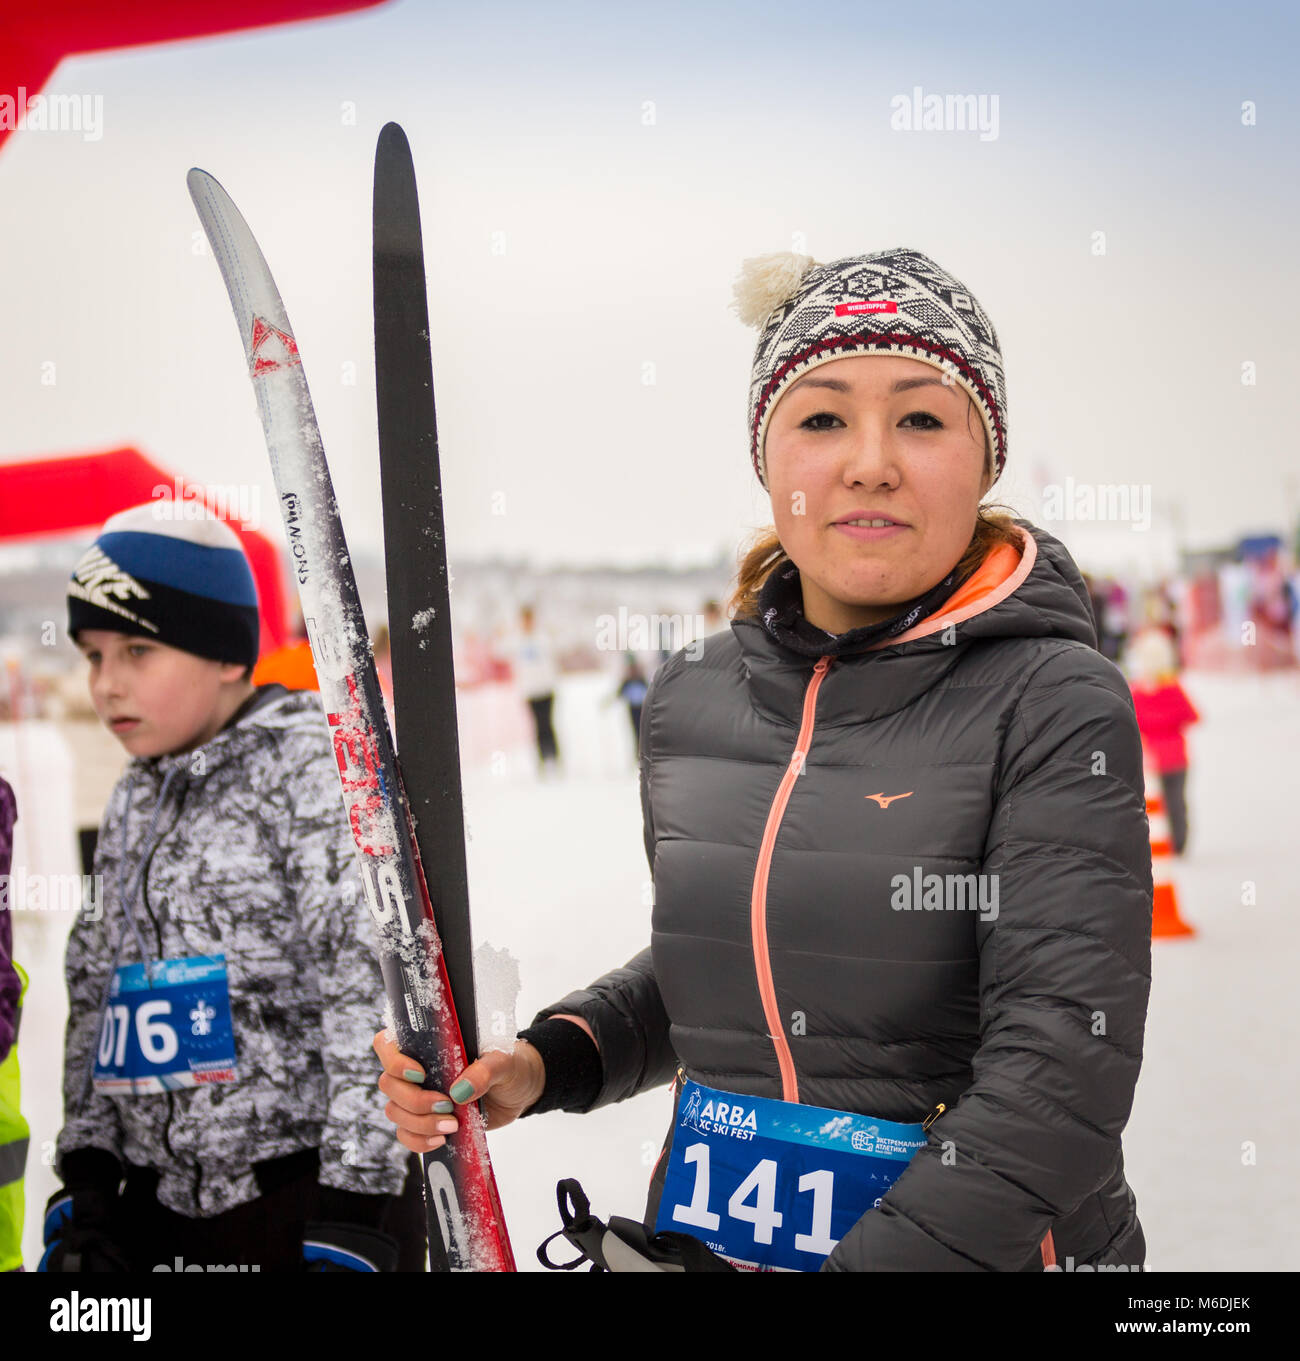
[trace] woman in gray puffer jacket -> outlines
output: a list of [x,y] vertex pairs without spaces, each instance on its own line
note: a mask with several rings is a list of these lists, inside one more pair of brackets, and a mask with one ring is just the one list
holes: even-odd
[[[1149,988],[1152,882],[1139,732],[1125,679],[1098,651],[1086,587],[1064,546],[1036,526],[979,508],[1006,457],[1006,401],[997,334],[969,290],[921,254],[900,249],[823,264],[787,254],[748,262],[738,290],[741,317],[761,329],[750,397],[751,455],[776,523],[742,563],[731,629],[678,651],[655,675],[643,710],[641,791],[655,895],[650,946],[622,967],[542,1011],[509,1055],[490,1053],[466,1070],[450,1099],[481,1099],[491,1127],[552,1108],[585,1112],[676,1077],[681,1098],[651,1184],[646,1227],[687,1229],[740,1263],[790,1264],[767,1245],[802,1228],[803,1269],[960,1271],[1142,1266],[1146,1249],[1120,1145],[1140,1067]],[[855,1152],[894,1137],[895,1168],[882,1195],[851,1184],[834,1222],[817,1214],[833,1183],[815,1159],[850,1130]],[[389,1115],[413,1150],[455,1124],[400,1074],[408,1065],[379,1037]],[[754,1171],[739,1185],[718,1169],[738,1137]],[[791,1164],[770,1137],[780,1123],[802,1150]]]

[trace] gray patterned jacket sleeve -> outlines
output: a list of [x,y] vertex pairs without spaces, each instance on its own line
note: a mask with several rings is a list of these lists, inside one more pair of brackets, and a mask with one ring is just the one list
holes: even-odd
[[291,810],[285,866],[287,892],[295,899],[308,955],[316,968],[321,1002],[321,1054],[328,1086],[321,1145],[321,1184],[359,1193],[399,1193],[406,1173],[405,1152],[393,1138],[376,1084],[379,1068],[370,1043],[382,1020],[384,988],[373,925],[364,898],[354,845],[346,823],[334,758],[327,742],[311,731],[286,734],[282,751],[283,783],[276,794]]

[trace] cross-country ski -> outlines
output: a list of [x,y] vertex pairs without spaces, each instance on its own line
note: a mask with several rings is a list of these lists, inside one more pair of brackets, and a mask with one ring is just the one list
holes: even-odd
[[[337,758],[344,801],[360,861],[367,904],[378,929],[392,1028],[404,1050],[420,1060],[433,1084],[445,1086],[465,1066],[466,1054],[429,901],[413,852],[413,833],[344,535],[301,361],[284,306],[252,233],[224,190],[209,174],[191,170],[189,188],[226,286],[243,340],[291,548],[304,621]],[[471,1105],[462,1109],[460,1133],[423,1158],[431,1267],[435,1270],[512,1270],[513,1263],[478,1112]]]

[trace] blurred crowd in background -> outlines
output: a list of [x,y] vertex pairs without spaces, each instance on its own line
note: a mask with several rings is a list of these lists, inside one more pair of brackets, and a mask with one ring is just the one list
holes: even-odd
[[[554,590],[543,582],[529,597],[512,599],[497,592],[497,583],[484,581],[469,613],[472,622],[455,633],[457,685],[463,690],[514,685],[528,701],[551,692],[559,674],[606,672],[617,695],[635,707],[658,665],[680,647],[725,627],[725,570],[716,571],[711,592],[699,590],[701,573],[686,574],[667,589],[661,577],[618,584],[595,573],[579,587],[558,577]],[[1133,677],[1130,643],[1148,628],[1165,632],[1173,645],[1177,670],[1272,671],[1300,666],[1296,620],[1300,609],[1300,573],[1295,552],[1276,535],[1242,539],[1233,549],[1186,555],[1186,571],[1151,581],[1082,572],[1092,603],[1099,650]],[[0,720],[93,718],[75,648],[43,645],[40,628],[8,607],[0,589]],[[260,662],[257,681],[278,680],[294,688],[315,687],[309,649],[302,636]],[[383,683],[390,684],[387,626],[379,625],[372,639]],[[606,638],[621,609],[625,625],[615,647]],[[648,603],[655,589],[673,598],[657,606]],[[492,593],[490,610],[481,601]]]

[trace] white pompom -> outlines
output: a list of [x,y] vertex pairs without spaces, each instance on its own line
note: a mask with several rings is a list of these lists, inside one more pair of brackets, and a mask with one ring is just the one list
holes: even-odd
[[810,256],[791,252],[780,252],[743,260],[741,272],[733,287],[733,308],[743,324],[761,329],[768,316],[795,292],[803,278],[818,262]]

